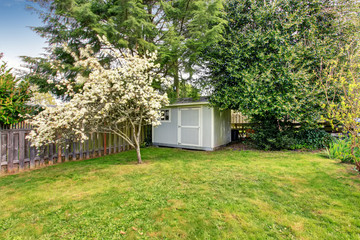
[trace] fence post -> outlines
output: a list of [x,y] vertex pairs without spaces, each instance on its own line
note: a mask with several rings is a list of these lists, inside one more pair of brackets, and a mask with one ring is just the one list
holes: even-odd
[[114,153],[113,144],[113,134],[111,133],[109,133],[108,138],[108,145],[109,151],[108,149],[108,154],[110,154]]
[[73,161],[77,160],[76,159],[76,154],[77,146],[76,142],[73,142],[72,146],[73,145],[72,162]]
[[116,153],[118,152],[117,142],[118,138],[117,139],[117,134],[114,134],[113,145],[114,149],[113,147],[113,152]]
[[[14,131],[13,134],[13,155],[14,169],[16,172],[19,168],[19,131]],[[17,167],[15,166],[15,162],[17,163]]]
[[79,144],[80,145],[79,148],[79,160],[82,160],[83,158],[83,148],[84,142],[80,141]]
[[86,153],[86,159],[89,159],[90,157],[90,152],[89,145],[91,137],[91,134],[88,135],[88,139],[85,143]]
[[97,142],[96,141],[97,137],[97,133],[92,133],[92,156],[94,159],[97,155],[97,144],[96,146]]
[[57,163],[61,163],[62,161],[62,145],[59,143],[57,143]]
[[104,152],[102,153],[105,155],[107,155],[107,141],[106,140],[107,136],[105,132],[103,135]]
[[25,150],[25,133],[24,131],[20,131],[19,134],[19,169],[22,170],[24,169]]
[[7,169],[8,167],[8,172],[12,172],[13,170],[13,156],[14,158],[13,153],[14,153],[13,144],[13,133],[14,132],[10,131],[8,133],[8,162]]
[[35,162],[36,152],[36,148],[32,146],[30,148],[30,167],[31,169],[35,167]]
[[43,146],[39,148],[38,151],[40,151],[39,158],[40,158],[39,160],[39,164],[40,166],[44,166],[45,164],[45,158],[44,160],[45,156],[46,146]]
[[102,149],[103,151],[101,144],[102,143],[101,140],[101,135],[99,132],[97,135],[97,141],[98,155],[99,157],[103,156],[101,155],[102,153]]
[[96,135],[97,137],[96,133],[92,133],[92,157],[94,158],[96,155]]
[[68,162],[69,160],[69,154],[70,142],[68,141],[66,141],[64,146],[65,154],[65,162]]
[[53,165],[53,157],[54,153],[53,152],[53,148],[54,144],[50,143],[52,144],[49,144],[49,154],[48,163],[49,165]]

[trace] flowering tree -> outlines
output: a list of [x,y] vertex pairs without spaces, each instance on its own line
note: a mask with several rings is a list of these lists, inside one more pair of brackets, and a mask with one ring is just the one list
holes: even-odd
[[[51,143],[63,143],[68,139],[83,141],[88,139],[87,134],[93,132],[113,133],[123,138],[131,147],[136,148],[138,163],[142,163],[140,149],[140,139],[142,126],[148,124],[159,125],[159,108],[168,103],[167,95],[160,92],[152,87],[154,81],[161,84],[167,84],[166,79],[162,78],[153,70],[160,67],[153,63],[156,59],[155,54],[140,58],[138,55],[121,53],[111,46],[106,40],[101,39],[105,46],[102,51],[102,56],[112,60],[104,63],[103,58],[94,55],[90,46],[80,50],[80,54],[71,53],[76,62],[76,66],[84,70],[76,76],[76,84],[84,84],[82,89],[79,93],[74,92],[71,83],[64,79],[62,83],[67,86],[67,92],[71,97],[70,101],[54,108],[47,108],[30,121],[34,128],[29,137],[34,145],[38,147]],[[130,127],[132,134],[130,138],[124,130],[124,126]],[[54,66],[61,68],[61,64],[54,62]]]
[[342,53],[343,57],[332,61],[326,72],[326,77],[322,84],[324,90],[326,95],[326,103],[322,106],[328,111],[324,118],[329,121],[334,128],[334,122],[335,122],[342,126],[342,130],[344,134],[348,135],[351,141],[351,155],[355,163],[357,169],[360,171],[360,160],[356,151],[359,151],[360,147],[360,70],[360,48],[358,39],[345,47]]

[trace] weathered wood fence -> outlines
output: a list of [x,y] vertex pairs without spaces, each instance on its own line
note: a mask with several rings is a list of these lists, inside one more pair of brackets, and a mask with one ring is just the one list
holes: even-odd
[[[58,163],[77,160],[87,159],[120,152],[132,149],[130,145],[120,137],[113,134],[95,133],[89,134],[89,140],[82,143],[78,142],[69,142],[66,144],[60,145],[50,144],[39,149],[32,147],[30,142],[25,138],[30,132],[32,128],[14,128],[12,129],[0,129],[0,157],[1,173],[11,173],[21,171],[27,169],[32,169],[40,166],[51,165],[55,163]],[[141,139],[142,142],[151,135],[151,126],[144,126],[143,129]],[[127,128],[128,136],[132,136],[130,129]],[[61,151],[59,155],[59,147]]]
[[248,138],[253,131],[252,128],[253,124],[249,123],[248,118],[241,113],[239,112],[231,111],[231,125],[232,133],[231,139],[234,141],[238,140],[240,138]]
[[0,130],[3,129],[31,129],[31,125],[30,124],[25,122],[26,121],[23,121],[18,123],[12,124],[7,124],[5,125],[1,124],[0,126]]
[[244,124],[249,123],[248,118],[241,113],[239,112],[231,111],[231,122],[234,126],[234,128],[236,128],[235,126],[238,124]]
[[[250,137],[253,132],[253,128],[254,124],[249,122],[248,118],[239,112],[232,111],[231,114],[231,121],[232,137],[233,141],[235,139],[242,138],[246,138]],[[342,126],[336,126],[333,128],[329,122],[319,122],[318,125],[319,125],[319,129],[322,129],[331,134],[336,135],[340,133],[341,133]],[[293,125],[295,127],[300,127],[301,123],[294,122]]]

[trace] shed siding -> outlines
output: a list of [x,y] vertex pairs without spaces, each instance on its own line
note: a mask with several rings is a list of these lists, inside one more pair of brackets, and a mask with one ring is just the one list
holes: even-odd
[[173,144],[177,145],[179,143],[177,142],[178,136],[177,130],[178,128],[178,109],[176,108],[170,108],[171,113],[170,118],[170,122],[161,122],[161,125],[154,128],[153,131],[153,142],[158,143],[162,143]]
[[[153,144],[160,146],[177,147],[204,150],[212,150],[216,147],[229,143],[231,139],[231,125],[230,121],[231,115],[231,110],[220,111],[216,108],[209,107],[208,104],[191,105],[184,105],[178,106],[171,106],[164,109],[170,109],[171,113],[170,122],[163,122],[160,126],[153,128]],[[183,108],[200,108],[200,123],[201,129],[199,132],[201,136],[200,146],[181,144],[179,144],[178,139],[179,111]],[[192,121],[190,118],[186,121]],[[184,124],[190,126],[192,124]]]
[[212,113],[211,108],[210,108],[207,106],[203,106],[202,109],[202,133],[203,137],[202,142],[203,147],[210,148],[212,148],[211,143],[213,141],[211,141],[213,133],[211,130],[212,126]]
[[220,111],[218,108],[214,108],[214,146],[212,147],[217,147],[229,143],[231,140],[231,122],[230,124],[231,116],[231,111],[229,110]]

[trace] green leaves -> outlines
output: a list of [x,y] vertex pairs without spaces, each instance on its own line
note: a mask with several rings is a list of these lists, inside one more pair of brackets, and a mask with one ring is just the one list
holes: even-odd
[[[57,46],[66,43],[74,52],[88,44],[92,44],[94,53],[99,52],[101,46],[95,35],[105,36],[114,47],[122,51],[138,52],[141,56],[147,51],[152,52],[157,51],[162,73],[174,79],[174,88],[179,96],[180,84],[184,85],[204,63],[202,56],[203,50],[222,39],[223,27],[226,21],[222,16],[222,8],[223,0],[173,0],[169,1],[137,0],[117,0],[101,1],[79,0],[55,1],[39,0],[40,5],[47,7],[43,14],[44,21],[46,25],[34,28],[35,31],[47,39],[49,43]],[[29,61],[32,67],[37,69],[36,74],[31,74],[35,82],[41,82],[40,86],[45,85],[43,79],[49,77],[48,70],[43,63],[46,59],[33,62]],[[49,58],[67,61],[59,53],[52,51]],[[69,80],[74,75],[68,75]],[[186,72],[186,77],[181,76]],[[63,94],[59,92],[55,94]]]
[[[22,120],[22,116],[30,111],[30,107],[25,105],[30,98],[29,86],[27,82],[23,82],[15,78],[15,76],[11,73],[11,69],[7,69],[7,65],[4,61],[0,66],[0,125],[6,125],[16,123]],[[1,54],[0,57],[1,60]]]
[[[335,57],[335,53],[349,32],[345,26],[346,22],[341,23],[343,2],[338,2],[323,0],[300,1],[292,0],[266,1],[244,0],[232,0],[226,2],[225,11],[225,19],[228,23],[225,28],[222,41],[207,48],[204,53],[210,75],[209,85],[213,90],[212,103],[224,109],[228,108],[238,110],[260,125],[271,124],[282,122],[286,125],[294,121],[301,122],[316,123],[322,110],[320,106],[324,99],[324,92],[316,86],[319,81],[320,71],[326,61]],[[275,125],[274,135],[276,135],[284,129]],[[268,122],[262,122],[268,118]],[[340,40],[338,36],[343,36]]]
[[[333,143],[331,143],[328,149],[328,154],[330,158],[334,159],[338,159],[342,162],[350,163],[354,163],[358,161],[359,158],[360,160],[360,150],[358,146],[356,146],[353,150],[351,138],[350,137],[346,137],[344,138],[335,140]],[[358,141],[360,140],[355,140]]]
[[[318,112],[322,94],[314,89],[322,59],[328,59],[333,57],[330,53],[338,42],[334,37],[340,30],[335,22],[339,20],[336,12],[337,6],[332,1],[314,0],[308,3],[296,1],[263,1],[245,0],[237,1],[228,1],[225,8],[226,14],[225,19],[228,23],[224,35],[224,40],[206,49],[204,56],[209,62],[208,66],[211,74],[210,84],[214,89],[213,103],[223,108],[230,108],[239,110],[248,116],[272,114],[276,119],[282,119],[286,116],[290,119],[301,121],[313,121],[314,112]],[[312,108],[311,112],[303,111]],[[334,11],[324,10],[325,9],[334,9]],[[332,39],[331,43],[326,39]]]

